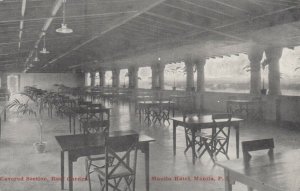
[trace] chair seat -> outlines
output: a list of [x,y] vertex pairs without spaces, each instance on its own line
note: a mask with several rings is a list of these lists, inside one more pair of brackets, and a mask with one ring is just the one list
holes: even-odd
[[91,161],[100,160],[105,160],[105,158],[104,154],[100,155],[93,155],[87,156],[87,159]]
[[[113,173],[110,177],[112,179],[120,177],[129,176],[134,175],[134,173],[130,172],[127,168],[122,165],[120,165]],[[100,175],[100,177],[104,179],[105,177],[105,168],[95,168],[94,171]],[[115,166],[112,166],[108,167],[108,172],[111,172],[112,170]]]
[[[206,132],[196,131],[195,133],[195,137],[204,137],[208,135]],[[191,135],[192,135],[192,133],[190,131],[186,134]]]
[[[212,140],[213,139],[212,135],[203,135],[205,136],[201,136],[201,138],[206,139]],[[224,140],[227,138],[222,136],[217,136],[213,138],[215,139],[213,140]]]

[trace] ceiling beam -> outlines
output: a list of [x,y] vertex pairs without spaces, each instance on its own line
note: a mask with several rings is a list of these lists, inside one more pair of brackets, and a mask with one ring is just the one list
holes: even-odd
[[188,31],[189,31],[189,28],[186,28],[186,26],[184,27],[179,27],[178,25],[165,22],[164,22],[161,20],[156,20],[146,16],[147,15],[141,15],[139,18],[139,19],[144,21],[145,20],[151,23],[148,24],[155,23],[157,23],[163,25],[177,30]]
[[[226,24],[213,28],[216,30],[220,30],[220,29],[228,27],[239,24],[246,22],[252,22],[258,19],[263,18],[267,16],[273,15],[276,14],[283,12],[285,12],[298,7],[299,6],[293,6],[286,8],[282,9],[269,12],[264,14],[249,18],[236,21]],[[188,37],[201,34],[204,32],[199,33],[195,32],[196,33],[192,33],[185,37]]]
[[164,20],[166,20],[176,23],[185,24],[183,25],[189,26],[203,30],[217,34],[223,36],[229,37],[233,39],[241,41],[245,41],[245,39],[232,35],[222,32],[218,31],[217,30],[202,26],[200,26],[195,24],[189,23],[191,22],[182,21],[165,16],[154,13],[148,12],[144,13],[146,14],[150,14],[148,15],[154,16],[160,18]]
[[[71,35],[69,36],[57,37],[51,38],[47,38],[46,41],[55,40],[59,40],[69,38],[79,38],[83,36],[81,35]],[[12,44],[16,44],[20,42],[20,41],[12,41],[14,42],[1,43],[0,41],[0,46],[10,45]],[[36,42],[36,39],[29,39],[27,40],[23,40],[21,41],[22,43],[31,42]]]
[[226,13],[218,11],[214,9],[201,5],[200,4],[185,0],[179,0],[187,4],[197,7],[208,10],[209,11],[216,13],[220,15],[232,18],[235,16],[231,15],[230,15]]
[[167,3],[161,3],[164,5],[168,7],[183,11],[184,12],[191,13],[189,14],[197,15],[197,16],[205,18],[216,21],[220,21],[219,19],[205,15],[197,13],[194,11],[193,11],[180,7]]
[[216,3],[220,4],[224,6],[226,6],[239,11],[249,14],[251,14],[249,11],[238,7],[224,2],[217,0],[210,0],[208,1],[212,1]]
[[111,27],[106,30],[103,31],[99,34],[91,38],[80,44],[76,46],[70,50],[53,59],[50,62],[49,60],[49,64],[55,63],[56,62],[60,59],[64,57],[74,51],[97,39],[107,33],[125,24],[142,14],[150,10],[160,4],[164,2],[166,0],[159,0],[147,7],[130,17],[115,25]]
[[[138,26],[142,25],[143,26],[147,26],[147,27],[151,26],[150,30],[149,28],[146,28],[142,27],[142,29],[147,30],[154,31],[154,32],[158,31],[156,32],[164,31],[171,34],[178,34],[182,33],[175,30],[172,30],[172,31],[166,28],[167,27],[163,27],[156,25],[150,25],[146,23],[140,21],[134,20],[133,19],[130,23],[135,25],[133,26],[137,26],[135,24],[139,25]],[[153,29],[155,30],[152,30]]]
[[[108,16],[112,16],[124,14],[130,14],[139,12],[135,10],[134,10],[132,11],[114,12],[103,13],[97,14],[81,15],[77,15],[67,16],[64,18],[68,19],[72,19],[88,17],[97,17]],[[25,19],[23,20],[24,22],[33,21],[41,21],[49,19],[49,18],[49,17],[45,17],[43,18],[37,18]],[[16,19],[14,20],[4,20],[0,21],[0,25],[2,23],[9,23],[18,22],[22,20],[22,19]],[[50,17],[50,18],[54,19],[61,19],[64,17],[60,16],[52,16],[54,17]],[[63,0],[59,0],[57,1],[61,1]]]

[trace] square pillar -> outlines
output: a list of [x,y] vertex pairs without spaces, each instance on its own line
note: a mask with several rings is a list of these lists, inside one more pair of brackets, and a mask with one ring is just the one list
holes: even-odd
[[280,82],[280,70],[279,61],[281,57],[282,53],[282,48],[280,47],[270,47],[265,50],[265,52],[266,56],[268,65],[269,65],[269,74],[268,78],[269,86],[269,95],[281,95]]
[[250,94],[256,95],[260,95],[261,93],[261,62],[263,54],[264,51],[262,47],[258,46],[253,46],[249,52],[248,54],[248,58],[250,62]]
[[102,69],[100,69],[99,72],[100,86],[103,87],[105,86],[105,71]]
[[91,87],[94,87],[95,85],[95,78],[96,72],[90,72],[91,83]]
[[153,64],[151,67],[152,73],[152,89],[157,89],[159,87],[158,80],[158,68],[157,64]]
[[158,65],[158,74],[159,88],[162,90],[164,90],[164,73],[165,65],[161,63]]
[[188,58],[185,60],[186,76],[186,90],[188,91],[192,91],[194,88],[194,75],[193,70],[194,64],[192,60],[192,58]]
[[112,86],[116,88],[119,88],[120,82],[119,77],[120,73],[120,69],[113,69],[112,72]]
[[130,66],[132,67],[129,67],[128,71],[129,81],[129,88],[133,89],[137,88],[138,84],[138,67],[134,66]]
[[199,59],[195,59],[194,61],[197,71],[197,92],[204,92],[205,90],[205,75],[204,68],[206,61],[206,59],[204,58],[197,58]]

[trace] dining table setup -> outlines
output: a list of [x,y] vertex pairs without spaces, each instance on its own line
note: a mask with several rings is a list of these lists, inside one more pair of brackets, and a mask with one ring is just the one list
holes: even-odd
[[170,115],[170,113],[173,117],[175,114],[175,102],[168,100],[146,100],[142,101],[138,101],[137,103],[137,106],[139,118],[140,122],[142,118],[143,113],[144,115],[144,121],[146,121],[149,125],[151,121],[152,122],[154,123],[157,121],[161,122],[166,120],[169,121]]
[[[66,177],[65,176],[65,151],[68,157],[67,162],[68,165],[69,189],[71,191],[73,190],[73,163],[80,157],[105,153],[105,136],[114,137],[118,138],[124,136],[136,133],[135,131],[131,130],[125,131],[111,131],[108,135],[104,133],[91,134],[87,135],[83,134],[71,135],[65,135],[55,136],[56,140],[59,145],[61,149],[61,177]],[[138,149],[144,154],[145,176],[145,187],[147,191],[151,190],[150,189],[150,170],[149,166],[150,160],[150,149],[149,144],[156,140],[144,134],[140,134],[138,142]],[[64,190],[64,178],[61,178],[61,189]],[[120,143],[116,142],[112,143],[117,145]]]
[[[201,132],[201,130],[210,129],[212,130],[212,137],[214,137],[216,133],[216,129],[219,128],[223,131],[222,127],[228,126],[228,119],[224,117],[223,119],[218,120],[214,121],[213,119],[213,115],[211,114],[201,114],[197,113],[192,115],[186,116],[181,116],[170,118],[173,122],[173,155],[175,156],[176,154],[177,128],[186,128],[185,132],[189,134],[191,138],[188,138],[186,134],[187,144],[187,151],[190,147],[192,150],[192,160],[194,165],[197,157],[196,150],[196,146],[199,142],[196,141],[198,131],[199,132]],[[243,120],[243,119],[229,116],[230,122],[230,127],[233,127],[235,131],[235,141],[236,153],[236,157],[239,158],[240,138],[240,124]],[[205,143],[200,143],[201,144],[205,145],[203,144]],[[228,136],[230,135],[225,135]],[[213,143],[214,139],[212,142]]]

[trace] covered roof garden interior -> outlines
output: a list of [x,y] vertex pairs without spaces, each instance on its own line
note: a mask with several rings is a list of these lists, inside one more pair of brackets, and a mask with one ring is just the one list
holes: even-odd
[[[188,133],[185,128],[177,128],[177,155],[176,151],[176,117],[182,123],[188,123],[184,120],[189,112],[198,113],[195,117],[201,121],[199,116],[212,116],[216,113],[228,113],[238,124],[231,134],[228,155],[219,160],[235,159],[242,155],[242,148],[238,146],[241,141],[271,137],[275,139],[275,149],[280,152],[299,148],[300,68],[300,1],[296,0],[0,0],[0,115],[0,172],[4,172],[8,175],[0,174],[0,186],[7,190],[56,190],[63,189],[63,182],[59,178],[63,170],[61,161],[65,160],[65,177],[71,174],[78,178],[71,183],[66,179],[64,183],[65,188],[71,190],[99,190],[99,182],[96,176],[91,176],[91,188],[86,180],[85,163],[84,157],[70,156],[74,162],[66,168],[69,158],[59,151],[65,151],[57,137],[62,135],[79,136],[85,133],[81,103],[100,104],[108,114],[108,119],[109,131],[133,129],[141,135],[149,136],[150,148],[138,156],[136,190],[225,190],[224,181],[174,181],[175,176],[224,177],[223,169],[215,166],[214,159],[205,153],[200,158],[188,143]],[[31,147],[36,138],[47,142],[46,152],[37,154]],[[43,102],[41,109],[23,112],[24,106],[13,108],[16,104],[24,104],[32,102],[40,107]],[[284,182],[282,190],[294,190],[289,182]],[[237,183],[235,190],[247,190],[247,186]],[[158,108],[151,110],[152,106],[147,106],[147,102],[157,102]],[[167,104],[168,112],[164,113],[166,109],[162,104]],[[150,160],[146,159],[149,150]]]

